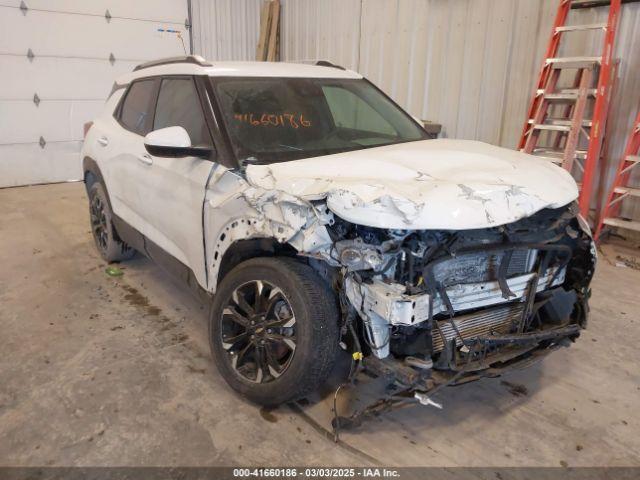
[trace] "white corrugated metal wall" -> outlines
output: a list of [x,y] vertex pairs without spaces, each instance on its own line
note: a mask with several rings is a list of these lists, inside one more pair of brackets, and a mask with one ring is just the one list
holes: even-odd
[[259,33],[260,11],[263,0],[192,0],[191,5],[193,28],[192,32],[193,38],[194,52],[212,60],[254,60]]
[[[359,71],[381,87],[412,114],[441,123],[445,137],[475,139],[515,149],[520,134],[530,96],[540,67],[559,0],[282,0],[281,56],[286,61],[325,59]],[[193,0],[195,49],[212,59],[250,60],[254,58],[259,26],[260,0]],[[640,58],[636,53],[640,46],[640,4],[624,5],[615,52],[622,61],[610,121],[606,174],[609,182],[627,136],[640,99]],[[573,11],[575,23],[591,23],[607,13],[605,8]],[[578,48],[599,46],[599,33],[574,33],[572,44]],[[640,219],[640,210],[629,202],[623,213]]]

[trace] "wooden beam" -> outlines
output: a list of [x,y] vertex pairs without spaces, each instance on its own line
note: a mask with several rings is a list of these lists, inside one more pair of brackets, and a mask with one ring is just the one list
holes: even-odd
[[261,10],[260,21],[260,27],[259,42],[256,51],[256,61],[262,61],[266,60],[267,54],[267,42],[270,29],[271,19],[271,3],[269,0],[264,2]]
[[277,43],[278,39],[279,22],[280,12],[280,0],[271,0],[271,21],[270,28],[269,43],[267,53],[267,61],[277,61],[277,53],[278,47]]

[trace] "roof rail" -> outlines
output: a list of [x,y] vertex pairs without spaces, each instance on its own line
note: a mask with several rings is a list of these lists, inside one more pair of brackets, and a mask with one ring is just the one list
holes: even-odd
[[199,55],[189,55],[187,56],[182,56],[170,57],[151,61],[140,64],[136,66],[133,70],[134,72],[140,70],[152,67],[171,64],[184,63],[195,64],[201,66],[212,66],[212,64]]
[[339,65],[334,64],[326,60],[305,60],[298,62],[300,63],[312,65],[317,66],[322,66],[327,67],[334,68],[347,71],[346,70],[346,68]]
[[322,66],[340,69],[341,70],[346,70],[346,68],[339,65],[334,64],[326,60],[319,60],[315,62],[316,67],[317,66]]

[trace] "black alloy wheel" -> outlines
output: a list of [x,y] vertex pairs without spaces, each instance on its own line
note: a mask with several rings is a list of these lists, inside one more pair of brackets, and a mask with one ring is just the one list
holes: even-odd
[[223,348],[228,354],[227,359],[234,371],[244,379],[257,383],[267,383],[281,376],[290,365],[296,350],[296,319],[291,306],[281,289],[264,280],[255,280],[242,284],[234,290],[222,312],[220,340]]
[[340,316],[336,296],[325,279],[308,264],[290,257],[256,257],[238,264],[225,275],[217,286],[211,307],[209,322],[209,341],[215,364],[221,375],[234,390],[256,403],[270,407],[302,398],[320,389],[330,374],[338,354]]
[[107,250],[108,238],[108,229],[104,203],[100,196],[96,195],[91,199],[90,208],[90,213],[91,227],[99,247],[103,250]]

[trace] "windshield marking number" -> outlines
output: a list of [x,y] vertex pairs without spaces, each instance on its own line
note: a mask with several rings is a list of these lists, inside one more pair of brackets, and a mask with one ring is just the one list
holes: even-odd
[[264,126],[287,127],[297,129],[301,127],[308,128],[312,126],[311,120],[306,120],[303,113],[297,114],[288,113],[280,114],[273,114],[263,113],[262,115],[251,113],[249,114],[234,114],[234,119],[239,122],[243,122],[253,126]]

